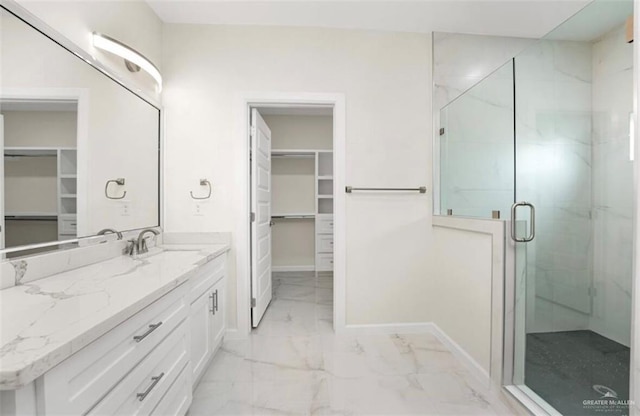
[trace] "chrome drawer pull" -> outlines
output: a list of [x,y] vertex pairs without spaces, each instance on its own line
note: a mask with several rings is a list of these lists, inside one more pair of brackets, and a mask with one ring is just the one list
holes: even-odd
[[140,342],[154,331],[163,324],[160,322],[158,323],[149,325],[149,328],[144,334],[135,336],[133,338],[136,342]]
[[147,396],[159,382],[165,374],[164,372],[159,375],[154,377],[151,377],[152,382],[150,386],[142,393],[137,393],[137,397],[139,401],[143,401]]
[[214,306],[216,313],[218,310],[218,291],[217,288],[214,294]]

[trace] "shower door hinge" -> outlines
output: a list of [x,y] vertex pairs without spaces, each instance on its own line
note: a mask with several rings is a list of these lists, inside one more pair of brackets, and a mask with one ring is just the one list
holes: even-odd
[[251,222],[255,222],[255,220],[256,216],[254,212],[251,212],[250,215],[250,220]]
[[439,131],[439,135],[441,136],[445,134],[445,128],[440,128]]
[[254,307],[256,307],[256,298],[252,298],[251,301],[251,305],[252,309]]

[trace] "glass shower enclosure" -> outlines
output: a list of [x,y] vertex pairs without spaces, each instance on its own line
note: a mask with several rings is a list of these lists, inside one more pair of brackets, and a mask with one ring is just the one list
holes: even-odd
[[542,39],[533,44],[440,111],[440,213],[472,217],[508,219],[507,241],[514,258],[513,278],[505,309],[516,311],[505,327],[507,356],[505,362],[504,384],[517,388],[545,410],[570,415],[629,415],[629,396],[633,242],[633,134],[631,125],[633,109],[633,44],[626,38],[626,21],[633,13],[633,1],[596,0]]

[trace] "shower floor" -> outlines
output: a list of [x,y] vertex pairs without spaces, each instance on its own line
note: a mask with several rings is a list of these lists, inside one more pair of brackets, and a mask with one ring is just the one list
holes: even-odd
[[628,415],[628,407],[622,403],[613,405],[585,404],[584,400],[616,400],[609,394],[603,397],[608,390],[601,387],[595,387],[602,392],[595,391],[594,386],[605,386],[617,394],[617,399],[625,402],[629,397],[629,374],[630,352],[629,348],[592,331],[582,330],[575,331],[527,334],[526,345],[525,384],[564,415]]

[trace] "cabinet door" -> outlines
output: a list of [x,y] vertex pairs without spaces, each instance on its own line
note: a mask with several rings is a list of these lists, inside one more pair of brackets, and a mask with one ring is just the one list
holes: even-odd
[[213,286],[212,290],[214,297],[214,313],[212,317],[212,328],[211,332],[212,338],[212,345],[213,349],[218,347],[224,335],[226,327],[225,322],[225,311],[226,305],[225,298],[226,280],[224,277]]
[[208,364],[214,348],[213,341],[212,311],[213,301],[212,296],[213,288],[209,288],[198,298],[192,303],[191,308],[190,322],[191,330],[191,365],[193,377],[192,379],[196,384]]

